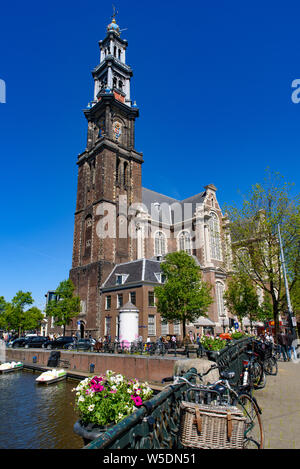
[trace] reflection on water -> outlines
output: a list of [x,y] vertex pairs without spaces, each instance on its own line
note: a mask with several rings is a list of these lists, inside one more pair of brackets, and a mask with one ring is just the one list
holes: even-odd
[[83,445],[83,440],[73,433],[73,426],[77,418],[74,408],[74,394],[71,390],[77,385],[76,381],[65,380],[51,385],[37,385],[35,381],[38,374],[26,371],[18,372],[0,375],[0,449],[80,449]]

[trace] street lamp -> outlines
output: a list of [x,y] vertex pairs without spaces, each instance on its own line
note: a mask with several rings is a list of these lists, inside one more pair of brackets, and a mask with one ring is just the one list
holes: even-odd
[[286,272],[285,262],[281,236],[280,227],[280,225],[278,225],[279,242],[280,248],[280,254],[282,267],[283,271],[284,281],[286,293],[288,309],[289,317],[289,323],[290,329],[294,337],[297,336],[296,320],[293,312],[291,303],[290,299],[289,288]]

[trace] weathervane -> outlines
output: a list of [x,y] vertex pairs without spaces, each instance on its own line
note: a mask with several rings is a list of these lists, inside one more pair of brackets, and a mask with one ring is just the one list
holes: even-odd
[[114,19],[115,19],[115,18],[118,13],[118,9],[117,11],[115,7],[112,3],[113,13],[113,14],[111,18]]
[[[113,15],[111,16],[112,20],[113,23],[117,23],[116,22],[115,18],[118,13],[119,15],[119,12],[116,8],[114,4],[112,4],[113,11]],[[126,29],[119,29],[119,33],[120,33],[127,30],[129,28],[124,28]]]

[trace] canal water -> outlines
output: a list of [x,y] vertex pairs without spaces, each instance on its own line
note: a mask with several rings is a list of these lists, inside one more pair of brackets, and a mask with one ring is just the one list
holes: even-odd
[[9,373],[0,375],[0,449],[78,449],[83,447],[83,440],[73,432],[73,426],[78,417],[74,410],[74,393],[72,389],[77,386],[78,382],[73,380],[66,380],[50,385],[37,385],[35,380],[39,374],[24,370],[17,372]]

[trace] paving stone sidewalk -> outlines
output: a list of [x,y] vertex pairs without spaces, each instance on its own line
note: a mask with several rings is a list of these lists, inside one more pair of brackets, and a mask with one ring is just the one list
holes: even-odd
[[298,364],[291,362],[284,362],[278,361],[278,372],[277,376],[267,376],[267,383],[265,389],[255,391],[255,396],[262,410],[262,418],[265,436],[265,449],[300,449],[300,361]]

